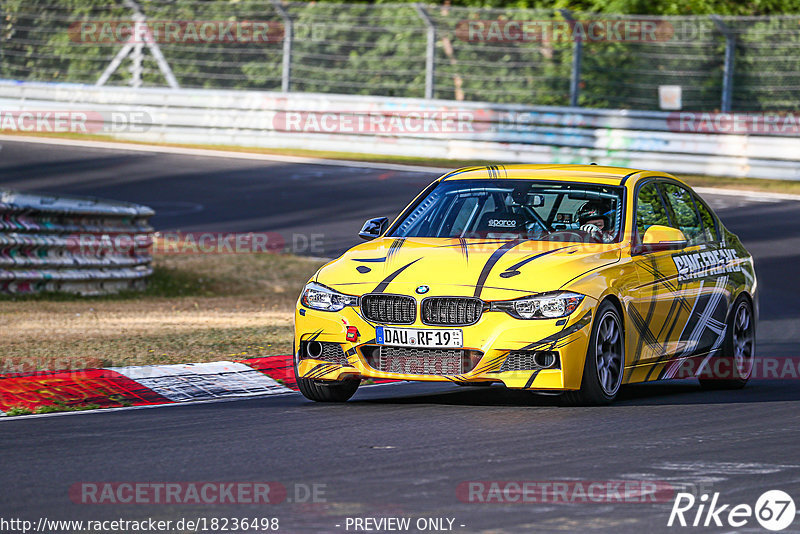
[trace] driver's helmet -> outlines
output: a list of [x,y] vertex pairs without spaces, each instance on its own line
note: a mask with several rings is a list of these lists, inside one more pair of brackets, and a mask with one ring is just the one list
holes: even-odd
[[605,200],[599,199],[597,200],[591,200],[583,204],[577,213],[577,218],[580,225],[586,224],[587,222],[599,219],[603,221],[603,231],[608,232],[612,231],[611,224],[611,217],[613,213],[612,205],[610,200]]

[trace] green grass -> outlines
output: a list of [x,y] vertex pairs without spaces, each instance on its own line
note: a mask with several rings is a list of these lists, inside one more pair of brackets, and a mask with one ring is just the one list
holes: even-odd
[[82,296],[68,293],[44,292],[29,294],[0,294],[0,301],[32,301],[69,302],[137,300],[144,298],[218,297],[247,294],[252,288],[252,284],[266,286],[270,292],[283,293],[300,288],[322,262],[320,260],[281,254],[244,254],[234,255],[160,256],[155,259],[153,266],[154,272],[148,279],[145,291],[124,291],[111,295]]
[[12,407],[5,412],[5,416],[19,416],[37,414],[42,414],[62,412],[70,412],[100,409],[100,405],[95,404],[68,405],[61,403],[57,403],[50,405],[41,405],[32,410],[19,406]]
[[4,413],[8,416],[12,416],[29,415],[33,413],[30,409],[23,407],[16,406],[9,409]]
[[62,412],[83,411],[87,410],[100,409],[100,405],[95,404],[75,405],[56,404],[52,405],[43,405],[37,406],[32,413],[39,414]]
[[800,181],[767,179],[752,178],[722,177],[695,175],[681,175],[680,177],[694,187],[711,187],[729,189],[767,192],[796,194],[800,194]]
[[294,306],[301,288],[321,264],[321,260],[274,254],[235,255],[155,256],[155,274],[147,291],[140,293],[129,292],[119,296],[83,297],[67,295],[4,296],[0,316],[0,374],[42,370],[215,361],[291,353]]

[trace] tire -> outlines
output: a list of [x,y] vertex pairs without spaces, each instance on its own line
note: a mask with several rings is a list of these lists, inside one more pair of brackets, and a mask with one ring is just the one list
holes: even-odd
[[[736,300],[727,321],[725,337],[722,348],[721,354],[713,357],[709,360],[709,372],[702,372],[698,378],[703,388],[716,390],[727,389],[741,389],[746,385],[752,373],[755,350],[755,322],[752,305],[746,296],[740,295]],[[725,376],[713,376],[717,369],[722,369]]]
[[610,404],[616,397],[620,389],[623,375],[625,358],[625,340],[620,315],[615,306],[607,301],[603,301],[597,309],[585,361],[580,390],[574,391],[568,391],[562,396],[562,400],[566,405],[581,406],[593,406]]
[[299,389],[303,396],[310,400],[318,402],[336,402],[340,403],[345,402],[351,398],[357,390],[360,384],[360,379],[353,379],[338,381],[320,381],[303,378],[299,376],[298,369],[298,357],[296,354],[294,358],[294,369],[296,381]]

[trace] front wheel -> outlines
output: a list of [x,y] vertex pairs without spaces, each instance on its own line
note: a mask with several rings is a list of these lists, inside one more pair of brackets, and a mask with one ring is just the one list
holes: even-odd
[[753,315],[752,306],[746,297],[740,296],[735,302],[726,326],[726,331],[721,354],[711,358],[706,369],[701,370],[698,378],[702,387],[709,389],[739,389],[744,387],[748,381],[752,373],[755,350],[755,323]]
[[361,383],[359,379],[353,379],[338,381],[321,381],[313,380],[301,377],[298,371],[297,356],[294,357],[294,370],[297,384],[300,391],[307,399],[318,402],[345,402],[353,396]]
[[567,391],[562,398],[568,405],[603,405],[611,403],[617,395],[622,382],[625,358],[624,353],[624,335],[620,315],[616,308],[610,302],[605,301],[598,307],[588,347],[580,389],[576,391]]

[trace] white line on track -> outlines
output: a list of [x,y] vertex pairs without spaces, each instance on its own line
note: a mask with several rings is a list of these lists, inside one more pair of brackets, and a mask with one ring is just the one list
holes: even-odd
[[21,136],[0,135],[0,141],[23,142],[85,148],[93,148],[182,155],[279,162],[286,163],[306,164],[405,171],[412,172],[431,172],[442,174],[450,169],[445,167],[426,166],[360,161],[340,160],[319,158],[218,150],[127,143],[119,142],[110,142]]
[[[230,151],[127,143],[81,140],[5,135],[0,135],[0,141],[22,142],[88,148],[182,155],[290,163],[404,171],[410,172],[443,173],[452,167],[427,166],[418,165],[330,159]],[[800,195],[707,187],[695,187],[694,190],[701,194],[724,195],[769,200],[785,200],[800,201]]]

